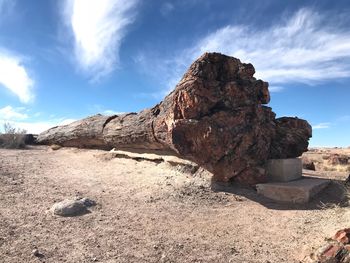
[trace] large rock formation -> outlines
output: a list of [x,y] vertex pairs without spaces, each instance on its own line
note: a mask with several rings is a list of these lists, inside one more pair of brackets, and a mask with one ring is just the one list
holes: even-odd
[[160,103],[152,108],[137,113],[109,116],[96,115],[64,126],[55,127],[39,135],[37,142],[48,144],[59,144],[65,146],[96,148],[140,149],[169,151],[193,161],[212,172],[215,180],[227,181],[232,178],[243,183],[252,184],[265,181],[265,172],[263,168],[266,160],[272,158],[290,158],[299,156],[308,148],[308,140],[311,136],[311,127],[305,120],[284,117],[279,119],[275,119],[275,113],[268,107],[262,105],[268,103],[270,99],[268,88],[268,83],[254,78],[255,68],[250,64],[241,63],[239,59],[216,53],[205,53],[191,65],[175,89]]

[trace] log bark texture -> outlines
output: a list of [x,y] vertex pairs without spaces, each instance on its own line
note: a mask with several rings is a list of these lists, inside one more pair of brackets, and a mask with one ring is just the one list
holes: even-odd
[[108,148],[155,150],[169,151],[193,161],[214,173],[214,179],[220,181],[227,181],[232,178],[243,183],[252,185],[266,180],[264,166],[267,159],[274,158],[293,158],[301,155],[308,148],[308,140],[312,135],[311,126],[303,119],[285,117],[276,120],[275,114],[270,107],[262,105],[269,103],[270,97],[268,89],[268,83],[254,78],[255,68],[250,64],[241,63],[239,59],[216,53],[205,53],[192,64],[174,90],[160,103],[150,109],[146,109],[141,112],[110,116],[96,115],[73,123],[68,125],[55,127],[39,135],[37,141],[46,144],[58,144],[65,146],[110,149]]

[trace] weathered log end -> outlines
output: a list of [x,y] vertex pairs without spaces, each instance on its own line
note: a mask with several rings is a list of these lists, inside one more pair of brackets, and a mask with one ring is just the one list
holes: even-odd
[[93,116],[68,125],[53,128],[39,135],[38,141],[42,143],[53,143],[69,146],[81,147],[156,150],[172,151],[176,154],[191,160],[204,167],[213,173],[216,181],[228,181],[232,179],[250,185],[266,181],[265,172],[263,167],[267,159],[274,158],[290,158],[299,156],[308,148],[308,140],[311,136],[311,127],[306,121],[296,118],[286,118],[275,119],[275,114],[269,107],[265,106],[270,100],[267,82],[254,78],[255,68],[250,64],[241,63],[239,59],[216,53],[205,53],[192,64],[174,90],[163,101],[152,108],[140,112],[109,117],[100,115]]

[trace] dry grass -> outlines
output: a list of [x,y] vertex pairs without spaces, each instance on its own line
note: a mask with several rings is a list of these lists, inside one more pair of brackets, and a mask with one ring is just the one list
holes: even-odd
[[336,192],[339,199],[339,202],[335,202],[327,203],[320,202],[320,206],[318,206],[322,209],[333,209],[336,214],[338,210],[339,211],[343,211],[342,208],[346,207],[350,207],[350,186],[346,185],[343,181],[331,180],[331,185],[332,191]]
[[21,149],[25,148],[25,134],[20,134],[14,133],[16,134],[0,134],[0,148],[13,149]]
[[323,166],[323,170],[326,171],[343,172],[350,172],[350,166],[348,165],[334,165],[324,164]]
[[315,148],[303,154],[303,158],[305,158],[315,163],[316,171],[336,172],[343,173],[349,173],[350,171],[350,161],[346,164],[333,163],[330,161],[331,157],[335,155],[344,156],[350,156],[350,152],[348,148],[321,148],[319,149]]

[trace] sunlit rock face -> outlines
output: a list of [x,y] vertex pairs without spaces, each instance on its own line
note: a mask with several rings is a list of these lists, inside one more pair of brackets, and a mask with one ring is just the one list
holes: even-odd
[[254,78],[255,70],[252,64],[242,63],[239,59],[216,53],[205,53],[192,64],[174,90],[163,101],[152,108],[144,110],[139,113],[134,113],[108,117],[98,115],[64,126],[56,127],[39,135],[38,141],[42,143],[59,143],[63,145],[80,147],[115,148],[127,148],[149,150],[168,150],[193,161],[202,166],[214,174],[214,181],[225,181],[234,180],[246,184],[252,185],[266,181],[264,166],[267,159],[293,158],[301,155],[308,148],[308,141],[312,134],[311,127],[305,120],[286,117],[276,119],[275,114],[270,107],[265,106],[270,100],[267,82]]

